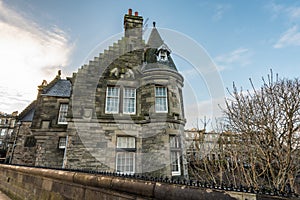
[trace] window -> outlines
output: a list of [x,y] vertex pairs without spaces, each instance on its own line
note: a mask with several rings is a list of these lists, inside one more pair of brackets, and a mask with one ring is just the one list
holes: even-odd
[[61,149],[65,149],[66,147],[66,137],[60,137],[59,139],[59,143],[58,148]]
[[24,147],[35,147],[36,143],[36,140],[34,136],[27,136],[26,138],[25,136]]
[[60,106],[58,118],[58,124],[67,124],[67,118],[66,118],[68,110],[68,104],[60,104]]
[[136,150],[135,139],[134,137],[125,137],[119,136],[121,137],[117,137],[117,145],[116,164],[116,169],[118,173],[131,174],[133,174],[135,170],[135,154]]
[[180,164],[180,151],[181,153],[180,144],[180,140],[179,136],[170,136],[170,152],[171,166],[172,176],[176,176],[181,175]]
[[[135,114],[136,112],[136,89],[132,88],[127,88],[111,87],[107,87],[105,113],[115,114],[120,112],[118,111],[120,110],[125,114]],[[122,91],[123,89],[123,97],[122,95],[120,99],[120,91]],[[120,109],[121,105],[123,108]]]
[[167,51],[165,50],[161,50],[159,51],[158,60],[161,61],[167,61],[168,59],[167,55]]
[[13,131],[13,129],[9,129],[8,134],[10,137],[12,135]]
[[119,88],[115,87],[107,87],[106,98],[106,105],[105,112],[108,113],[118,113],[119,111]]
[[1,132],[1,136],[5,136],[6,134],[6,129],[2,129]]
[[160,113],[164,113],[168,112],[167,99],[167,88],[165,87],[156,87],[155,90],[155,108],[156,112]]
[[136,100],[136,90],[132,88],[124,88],[123,99],[123,113],[128,114],[135,114]]

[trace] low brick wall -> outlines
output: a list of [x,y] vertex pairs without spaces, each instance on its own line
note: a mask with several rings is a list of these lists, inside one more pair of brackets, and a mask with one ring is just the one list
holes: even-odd
[[7,165],[0,165],[0,190],[9,195],[12,199],[21,200],[73,200],[89,200],[98,199],[111,200],[116,199],[120,200],[135,199],[141,200],[146,199],[182,200],[185,199],[198,200],[205,199],[216,200],[223,199],[227,200],[232,199],[250,200],[259,199],[285,199],[285,198],[266,196],[257,196],[256,194],[235,192],[201,188],[156,182],[117,177],[65,171],[37,168],[24,167]]

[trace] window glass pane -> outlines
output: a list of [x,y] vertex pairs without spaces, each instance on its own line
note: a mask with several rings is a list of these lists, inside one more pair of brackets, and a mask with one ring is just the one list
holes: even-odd
[[60,137],[59,140],[59,148],[62,149],[66,147],[66,137]]
[[132,88],[124,88],[123,106],[123,113],[130,114],[134,114],[135,112],[135,108],[136,102],[135,104],[136,98],[136,90]]
[[58,124],[67,124],[67,118],[66,118],[68,110],[68,104],[60,104],[60,107],[58,119]]
[[135,137],[117,137],[117,148],[135,148]]
[[172,151],[171,154],[171,164],[172,162],[171,167],[173,172],[176,171],[176,172],[179,171],[179,161],[178,159],[179,155],[178,157],[179,152],[176,152]]
[[180,136],[170,136],[170,147],[173,148],[180,148],[179,137]]
[[180,151],[181,153],[180,144],[180,137],[178,136],[170,136],[170,150],[171,155],[170,157],[171,161],[171,165],[172,175],[180,175]]
[[156,112],[167,112],[167,91],[166,87],[156,87],[155,90],[155,108]]
[[117,162],[116,164],[117,172],[128,173],[134,173],[134,153],[132,152],[119,152],[118,151],[116,160]]
[[107,87],[106,105],[106,113],[118,113],[119,111],[119,88],[115,87]]

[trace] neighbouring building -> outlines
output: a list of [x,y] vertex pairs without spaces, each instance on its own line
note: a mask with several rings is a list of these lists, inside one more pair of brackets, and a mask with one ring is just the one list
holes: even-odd
[[185,136],[185,141],[186,153],[188,162],[191,162],[191,159],[193,159],[196,157],[199,159],[208,158],[206,159],[212,160],[216,158],[217,158],[220,146],[219,141],[220,143],[220,133],[212,132],[207,132],[203,129],[204,130],[201,130],[194,128],[189,130],[185,130],[184,134]]
[[81,68],[69,78],[62,79],[60,73],[49,84],[45,81],[39,86],[37,99],[22,112],[19,117],[21,124],[16,132],[17,136],[15,148],[11,150],[12,154],[12,163],[25,164],[40,166],[87,169],[132,174],[147,174],[155,176],[178,176],[187,177],[187,165],[184,154],[185,144],[184,130],[185,122],[182,93],[183,83],[183,78],[177,70],[171,56],[171,51],[160,35],[154,23],[148,41],[143,41],[143,18],[130,9],[124,17],[124,36],[107,49]]
[[188,169],[189,177],[198,179],[200,175],[200,177],[208,175],[204,172],[207,168],[209,171],[210,164],[218,160],[222,159],[222,148],[224,148],[223,137],[223,133],[219,133],[211,131],[209,132],[204,129],[199,130],[199,129],[194,128],[189,130],[185,130],[184,134],[185,133],[186,159],[188,163]]
[[16,121],[16,118],[18,114],[18,112],[16,111],[11,114],[7,114],[2,112],[0,112],[0,162],[5,162],[6,154],[7,150],[9,147],[9,142],[13,132]]

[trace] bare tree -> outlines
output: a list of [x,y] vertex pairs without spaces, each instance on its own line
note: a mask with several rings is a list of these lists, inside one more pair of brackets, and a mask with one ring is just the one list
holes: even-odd
[[226,101],[226,109],[224,110],[225,118],[226,131],[232,133],[236,136],[235,145],[231,147],[229,152],[233,155],[234,160],[240,175],[240,182],[249,185],[257,187],[261,185],[277,188],[283,192],[287,185],[294,186],[295,177],[300,173],[300,157],[299,153],[300,143],[299,139],[300,137],[300,79],[295,79],[291,80],[278,78],[278,76],[274,77],[272,73],[268,76],[267,80],[263,79],[263,84],[259,90],[255,89],[251,80],[252,90],[245,93],[237,89],[235,85],[233,87],[233,92],[230,93],[231,98]]
[[295,79],[291,80],[274,77],[272,73],[265,79],[263,79],[263,84],[260,89],[256,89],[251,81],[252,91],[245,91],[239,90],[233,84],[233,91],[229,92],[230,96],[226,101],[226,107],[223,111],[224,117],[223,129],[219,137],[217,144],[214,149],[210,151],[208,155],[203,157],[201,153],[201,149],[205,144],[204,131],[198,131],[194,138],[195,143],[194,148],[197,153],[191,154],[189,158],[190,162],[190,172],[195,178],[217,184],[232,184],[237,187],[240,185],[252,186],[254,189],[258,189],[262,186],[282,191],[286,191],[295,186],[295,177],[300,174],[300,79]]

